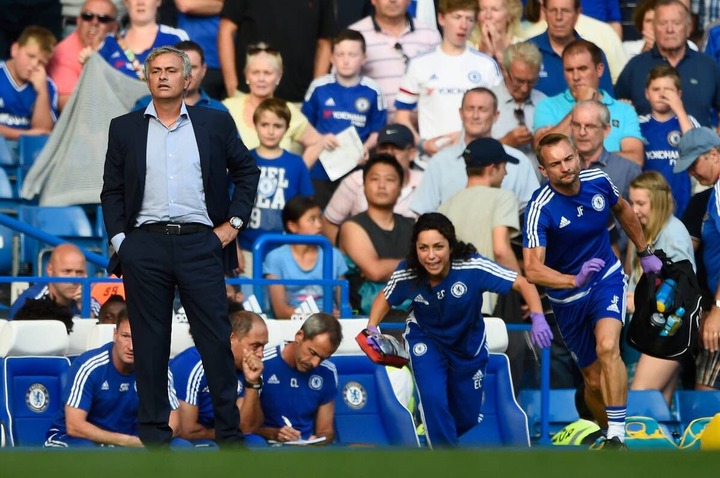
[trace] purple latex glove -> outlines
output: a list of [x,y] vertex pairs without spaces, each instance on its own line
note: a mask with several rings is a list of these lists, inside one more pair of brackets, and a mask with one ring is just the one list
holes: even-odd
[[379,344],[375,339],[372,334],[382,334],[377,326],[367,326],[366,330],[370,335],[367,336],[367,343],[375,350],[379,352],[382,351]]
[[653,254],[648,256],[639,259],[641,267],[644,273],[648,274],[653,273],[660,273],[662,266],[662,261],[656,256]]
[[544,349],[549,347],[553,338],[552,332],[543,314],[538,312],[534,312],[529,315],[532,323],[531,336],[533,343],[537,346]]
[[598,272],[605,266],[605,261],[601,259],[597,258],[592,258],[584,263],[581,268],[580,272],[576,275],[575,279],[575,283],[576,287],[582,287],[586,285],[595,275]]

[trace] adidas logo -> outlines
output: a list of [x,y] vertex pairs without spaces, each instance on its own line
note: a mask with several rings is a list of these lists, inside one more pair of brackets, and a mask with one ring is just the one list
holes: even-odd
[[433,73],[430,78],[429,80],[431,81],[434,80],[438,80],[438,78],[437,74]]
[[270,384],[278,384],[280,383],[276,375],[274,374],[268,379],[267,383]]
[[329,99],[325,101],[324,105],[327,106],[336,106],[335,102],[333,98],[329,98]]
[[474,374],[473,379],[474,381],[478,381],[482,380],[484,375],[483,374],[482,370],[479,370]]
[[568,219],[563,216],[562,216],[559,224],[559,228],[561,229],[571,224],[571,223]]
[[421,303],[425,305],[429,305],[429,303],[425,300],[421,294],[418,294],[413,300],[413,302],[417,302]]
[[109,385],[107,381],[104,381],[101,387],[101,390],[109,390]]

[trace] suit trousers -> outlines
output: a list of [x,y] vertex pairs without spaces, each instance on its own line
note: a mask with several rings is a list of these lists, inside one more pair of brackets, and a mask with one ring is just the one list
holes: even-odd
[[148,231],[138,228],[133,230],[127,235],[118,252],[121,262],[132,336],[139,402],[138,415],[138,434],[145,445],[169,444],[172,432],[168,425],[170,409],[168,394],[168,371],[174,294],[177,287],[189,321],[195,343],[200,353],[212,398],[215,417],[216,441],[230,443],[239,442],[244,437],[239,429],[240,416],[236,405],[237,377],[229,339],[231,333],[225,288],[222,244],[210,227],[190,234],[176,235]]

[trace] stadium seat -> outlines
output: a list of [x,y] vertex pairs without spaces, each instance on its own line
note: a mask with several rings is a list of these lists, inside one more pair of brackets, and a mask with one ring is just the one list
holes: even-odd
[[61,396],[70,362],[64,355],[68,345],[68,338],[64,324],[57,320],[9,321],[0,331],[0,421],[5,423],[5,436],[0,438],[11,446],[41,446],[45,440],[45,434],[55,414],[62,405]]
[[486,317],[484,318],[486,329],[486,335],[489,351],[492,353],[505,353],[508,346],[508,335],[505,323],[501,318],[493,317]]
[[[550,436],[555,434],[567,425],[579,419],[579,416],[575,406],[575,389],[551,389],[549,403],[549,428]],[[541,431],[541,391],[536,389],[520,390],[519,397],[519,401],[523,409],[527,414],[531,436],[534,441],[540,439]]]
[[96,324],[89,332],[87,337],[86,350],[92,350],[112,341],[115,328],[115,325],[111,324]]
[[175,322],[172,324],[170,358],[172,358],[188,348],[194,346],[194,342],[192,337],[190,334],[190,327],[189,323],[183,323]]
[[374,364],[364,356],[333,356],[330,360],[337,367],[339,395],[335,402],[335,426],[337,444],[344,446],[366,446],[377,447],[394,446],[417,448],[420,444],[415,428],[415,424],[411,414],[396,398],[385,368]]
[[32,166],[47,142],[50,135],[21,135],[18,140],[18,161],[20,166],[18,180],[19,189],[21,189],[22,182],[24,177]]
[[0,225],[0,275],[13,275],[13,261],[15,248],[14,243],[15,231],[5,226]]
[[485,376],[483,380],[484,394],[482,406],[483,421],[478,425],[460,437],[460,445],[468,447],[490,446],[530,447],[530,438],[528,428],[528,420],[526,414],[516,401],[510,374],[510,366],[508,357],[504,354],[491,353],[489,359]]
[[[94,235],[94,230],[83,208],[79,206],[69,206],[61,207],[20,205],[18,209],[18,220],[45,232],[63,238],[79,246],[102,253],[106,251],[102,240]],[[21,262],[35,265],[34,273],[39,276],[44,275],[44,262],[52,251],[52,247],[41,246],[39,241],[24,234],[21,246]],[[88,274],[92,275],[89,269]]]
[[682,428],[685,429],[694,419],[714,416],[720,412],[720,391],[706,391],[684,390],[680,390],[676,392],[677,402],[677,407]]
[[97,324],[97,320],[88,318],[73,318],[73,329],[68,337],[69,339],[68,347],[65,355],[68,357],[75,357],[81,354],[87,350],[87,342],[90,332],[94,329]]
[[18,162],[17,158],[13,156],[12,152],[5,138],[0,135],[0,166],[6,167],[7,166],[17,166]]

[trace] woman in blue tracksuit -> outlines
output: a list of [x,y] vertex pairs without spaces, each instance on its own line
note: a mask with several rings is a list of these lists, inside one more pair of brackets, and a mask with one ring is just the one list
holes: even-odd
[[432,447],[457,446],[459,437],[482,421],[481,406],[485,371],[488,359],[488,352],[482,313],[482,293],[486,291],[504,294],[513,289],[522,294],[530,307],[533,326],[532,339],[541,347],[549,346],[552,334],[542,313],[542,307],[536,294],[531,294],[532,286],[520,275],[476,253],[474,246],[458,241],[452,224],[448,218],[438,212],[421,215],[414,227],[408,258],[400,263],[383,291],[376,297],[369,317],[368,330],[377,333],[377,326],[391,307],[399,305],[409,298],[412,302],[412,309],[404,335],[409,351],[413,373],[417,384],[428,442]]

